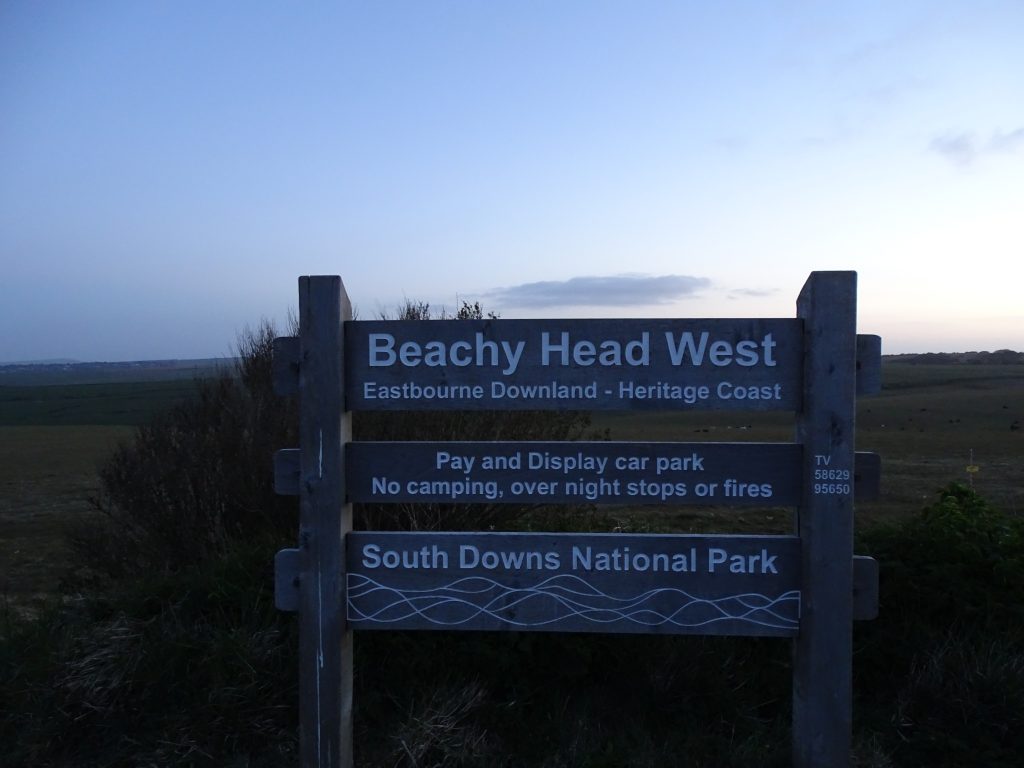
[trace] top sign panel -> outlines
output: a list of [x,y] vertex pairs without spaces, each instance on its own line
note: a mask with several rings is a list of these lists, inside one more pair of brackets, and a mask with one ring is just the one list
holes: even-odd
[[802,369],[802,324],[796,319],[603,319],[599,320],[357,321],[345,323],[347,408],[351,410],[718,410],[794,411],[800,408]]

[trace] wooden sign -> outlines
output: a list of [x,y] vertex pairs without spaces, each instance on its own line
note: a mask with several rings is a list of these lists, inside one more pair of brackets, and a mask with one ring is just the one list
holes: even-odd
[[352,532],[347,536],[347,618],[352,629],[503,630],[623,633],[792,636],[798,631],[800,611],[800,571],[799,540],[792,536],[703,536],[675,535]]
[[350,501],[382,503],[412,502],[537,504],[542,503],[667,504],[740,506],[790,506],[798,503],[801,491],[801,450],[796,444],[720,443],[555,442],[491,442],[387,443],[355,442],[347,450],[348,493]]
[[674,320],[657,319],[596,319],[592,320],[354,321],[345,324],[346,364],[350,371],[346,387],[347,407],[352,410],[574,410],[797,410],[801,401],[802,323],[791,319]]
[[[856,273],[814,272],[799,295],[794,319],[354,321],[339,277],[300,277],[300,337],[275,340],[274,382],[278,393],[300,396],[300,447],[275,454],[275,489],[300,496],[299,547],[280,551],[275,560],[275,604],[300,615],[301,765],[305,768],[352,765],[352,629],[448,629],[781,636],[793,638],[793,764],[798,768],[849,765],[852,709],[852,620],[877,614],[877,563],[853,556],[853,500],[878,492],[879,459],[854,451],[855,397],[880,388],[881,339],[856,334]],[[796,412],[796,440],[793,444],[665,443],[351,443],[349,411],[361,410],[777,410]],[[352,532],[351,502],[558,503],[765,505],[796,507],[797,536]]]

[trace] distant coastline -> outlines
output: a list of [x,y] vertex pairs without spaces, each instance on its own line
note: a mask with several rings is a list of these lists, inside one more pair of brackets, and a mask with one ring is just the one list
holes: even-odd
[[68,384],[98,384],[122,382],[143,382],[206,378],[216,375],[222,371],[231,371],[236,364],[237,358],[214,358],[111,362],[47,361],[32,362],[0,363],[0,386],[38,386]]
[[900,363],[919,365],[945,365],[954,364],[977,365],[1024,365],[1024,353],[1007,349],[992,351],[975,351],[951,353],[916,353],[892,355],[883,355],[883,362]]

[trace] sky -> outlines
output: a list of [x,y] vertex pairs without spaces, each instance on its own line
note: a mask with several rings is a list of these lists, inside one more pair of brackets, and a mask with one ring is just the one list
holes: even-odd
[[354,2],[4,2],[0,11],[0,362],[58,359],[108,361],[231,356],[240,332],[267,319],[282,327],[296,308],[299,275],[340,274],[359,318],[374,319],[408,299],[451,309],[468,300],[504,317],[793,317],[800,287],[814,270],[858,271],[858,332],[882,335],[884,353],[1024,349],[1024,6],[1019,0],[804,2],[437,0]]

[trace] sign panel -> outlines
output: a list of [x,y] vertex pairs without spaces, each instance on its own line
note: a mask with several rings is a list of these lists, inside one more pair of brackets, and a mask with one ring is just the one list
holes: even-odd
[[377,442],[350,443],[347,453],[348,492],[350,502],[508,503],[523,504],[553,503],[648,504],[747,506],[794,506],[800,501],[802,450],[797,444],[721,443],[547,442]]
[[798,410],[801,404],[802,358],[802,322],[794,319],[601,319],[597,320],[351,321],[345,324],[346,405],[349,410],[533,410]]
[[800,570],[799,539],[787,536],[735,536],[562,534],[352,532],[347,535],[347,617],[351,629],[492,630],[712,635],[795,636],[800,618]]

